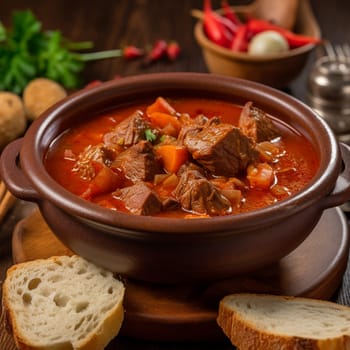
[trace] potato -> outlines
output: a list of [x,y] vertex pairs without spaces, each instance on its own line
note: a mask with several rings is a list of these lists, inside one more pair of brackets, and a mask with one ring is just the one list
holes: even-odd
[[33,80],[28,84],[24,90],[23,95],[23,100],[25,109],[29,120],[34,120],[40,116],[43,112],[60,100],[67,96],[67,92],[65,90],[61,85],[54,81],[46,78],[38,78]]
[[0,94],[0,151],[10,142],[22,135],[25,131],[26,127],[26,117],[24,108],[23,103],[19,96],[15,94],[10,92],[6,92],[2,91]]

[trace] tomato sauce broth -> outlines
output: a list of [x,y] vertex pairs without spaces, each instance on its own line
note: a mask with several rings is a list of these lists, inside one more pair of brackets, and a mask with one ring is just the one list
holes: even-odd
[[[88,145],[95,145],[103,142],[103,136],[136,110],[145,111],[149,103],[145,103],[134,106],[127,106],[92,117],[66,131],[55,140],[50,147],[44,159],[45,166],[49,174],[61,185],[71,193],[81,196],[89,185],[89,181],[82,179],[76,172],[72,171],[77,154],[81,153]],[[286,154],[278,160],[278,168],[286,170],[278,173],[277,179],[279,187],[287,187],[290,196],[299,191],[309,183],[319,167],[319,160],[310,142],[297,131],[272,116],[273,123],[278,127]],[[198,98],[180,98],[170,100],[171,104],[178,113],[185,113],[193,117],[202,114],[208,117],[220,116],[223,122],[237,126],[242,107],[228,102]],[[246,212],[270,205],[287,197],[283,195],[279,198],[278,194],[271,195],[271,191],[266,191],[259,189],[249,188],[244,194],[244,200],[234,210],[232,214]],[[91,201],[114,210],[128,212],[122,202],[114,197],[112,193],[103,193],[91,198]],[[176,217],[192,217],[190,213],[176,209],[155,214],[155,216]],[[170,193],[174,189],[161,188],[157,185],[150,183],[156,190]],[[238,176],[242,181],[246,183],[244,176]],[[287,169],[298,169],[291,172]]]

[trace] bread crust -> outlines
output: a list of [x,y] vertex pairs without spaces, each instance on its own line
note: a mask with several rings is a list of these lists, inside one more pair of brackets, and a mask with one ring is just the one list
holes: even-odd
[[[240,312],[230,309],[224,299],[220,301],[217,322],[231,342],[234,345],[240,350],[273,350],[277,349],[282,350],[350,350],[350,338],[349,334],[344,334],[340,336],[329,339],[314,339],[297,336],[282,335],[262,330],[253,323],[241,316]],[[299,298],[280,296],[273,296],[276,298],[281,298],[287,300],[291,300],[295,299],[308,301],[304,298]],[[330,303],[325,301],[315,300],[321,304]],[[257,295],[251,294],[251,297],[253,298]],[[342,307],[340,304],[336,306]]]

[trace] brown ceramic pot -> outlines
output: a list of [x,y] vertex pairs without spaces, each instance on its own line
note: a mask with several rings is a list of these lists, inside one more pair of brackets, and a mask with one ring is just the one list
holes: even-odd
[[[11,143],[3,152],[0,167],[1,175],[11,192],[17,197],[38,203],[41,213],[57,237],[74,252],[123,276],[152,282],[175,283],[183,281],[216,280],[254,270],[275,262],[296,248],[310,233],[319,219],[324,209],[342,204],[350,198],[350,149],[344,145],[339,146],[330,128],[309,108],[292,97],[277,90],[252,82],[206,74],[192,73],[161,73],[127,78],[103,84],[99,87],[81,91],[69,97],[52,108],[31,125],[24,138]],[[136,216],[109,210],[84,200],[68,192],[50,177],[43,164],[43,158],[53,140],[75,122],[95,113],[128,101],[135,101],[160,96],[200,96],[228,100],[241,105],[250,100],[267,112],[279,118],[301,132],[311,141],[320,160],[320,166],[314,179],[300,192],[286,200],[257,211],[236,215],[191,220]]]

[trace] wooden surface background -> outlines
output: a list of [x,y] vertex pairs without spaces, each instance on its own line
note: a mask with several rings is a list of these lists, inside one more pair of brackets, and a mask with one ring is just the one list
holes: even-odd
[[[86,83],[95,79],[108,80],[116,76],[127,76],[153,72],[176,71],[183,71],[206,72],[206,67],[202,58],[200,50],[193,37],[193,28],[195,21],[190,15],[190,9],[202,7],[202,0],[163,0],[102,0],[96,1],[74,0],[37,0],[33,1],[23,0],[2,0],[0,4],[0,19],[5,25],[9,25],[12,11],[30,8],[42,22],[44,29],[57,29],[62,31],[63,35],[75,41],[90,40],[94,42],[96,51],[119,48],[127,44],[131,44],[143,47],[151,44],[155,39],[177,40],[182,48],[181,58],[174,63],[160,62],[148,67],[141,66],[139,61],[126,62],[122,59],[112,59],[88,64],[84,72],[84,78]],[[319,23],[324,38],[336,43],[342,43],[349,40],[350,24],[349,18],[350,4],[349,0],[310,0],[315,15]],[[34,209],[33,205],[19,201],[0,226],[0,279],[3,280],[7,268],[12,264],[11,249],[11,234],[15,225],[21,218],[25,217]],[[116,349],[127,350],[134,349],[159,350],[182,349],[192,350],[203,349],[232,349],[231,345],[227,342],[220,344],[208,344],[198,343],[194,344],[156,343],[144,342],[126,338],[120,338],[110,346],[109,350]],[[314,57],[311,57],[307,66],[298,79],[289,86],[286,91],[301,100],[306,101],[306,84],[311,65]],[[350,265],[349,265],[342,284],[334,297],[337,302],[350,305]],[[12,339],[4,330],[3,322],[1,322],[0,331],[0,349],[7,350],[15,350]],[[233,1],[229,2],[235,4],[249,3],[249,1]],[[213,6],[218,7],[221,0],[213,0]]]

